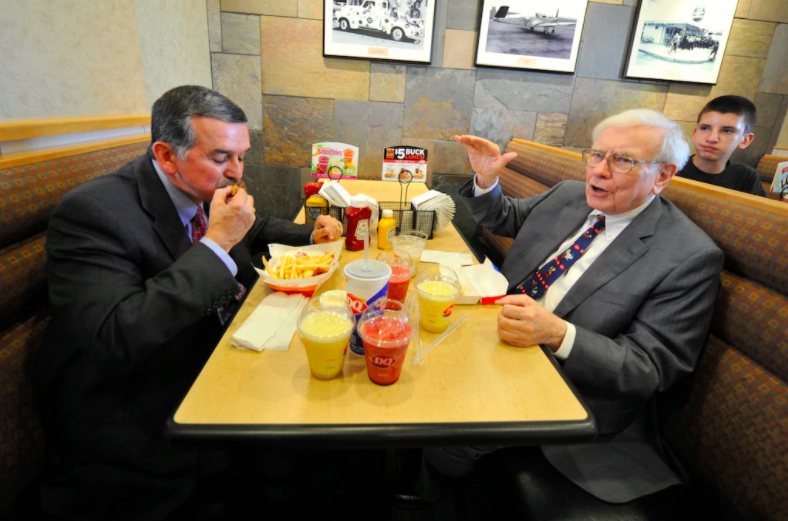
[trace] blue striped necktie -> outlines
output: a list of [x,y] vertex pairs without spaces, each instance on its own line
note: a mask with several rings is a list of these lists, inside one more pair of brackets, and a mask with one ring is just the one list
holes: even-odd
[[540,298],[552,284],[572,266],[585,252],[590,244],[599,233],[605,229],[605,215],[600,215],[595,223],[590,227],[568,248],[543,266],[516,288],[519,293],[526,294],[535,300]]

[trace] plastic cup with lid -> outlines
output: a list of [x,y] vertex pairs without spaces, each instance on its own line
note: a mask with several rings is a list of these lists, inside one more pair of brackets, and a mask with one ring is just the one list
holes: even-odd
[[410,282],[415,273],[416,269],[415,265],[409,253],[400,249],[390,249],[382,252],[377,256],[377,260],[385,263],[391,267],[392,273],[389,284],[387,299],[405,302],[407,295]]
[[389,385],[394,383],[399,379],[410,341],[414,334],[414,328],[402,302],[387,299],[383,299],[376,306],[368,308],[362,315],[358,325],[358,331],[363,341],[367,369],[370,380],[378,385]]

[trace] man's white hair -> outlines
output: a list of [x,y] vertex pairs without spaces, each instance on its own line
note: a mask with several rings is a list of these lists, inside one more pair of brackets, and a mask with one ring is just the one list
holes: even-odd
[[600,134],[609,127],[627,128],[640,125],[665,130],[659,151],[654,159],[676,165],[678,170],[682,169],[689,159],[689,145],[680,126],[661,113],[650,109],[632,109],[607,118],[599,123],[593,130],[593,140],[596,142]]

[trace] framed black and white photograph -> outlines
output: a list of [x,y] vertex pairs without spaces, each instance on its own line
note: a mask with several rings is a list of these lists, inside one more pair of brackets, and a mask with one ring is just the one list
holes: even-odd
[[324,56],[368,58],[378,60],[385,60],[430,63],[433,37],[435,13],[435,0],[324,0]]
[[700,0],[642,0],[636,20],[625,73],[626,77],[716,84],[722,59],[737,5],[737,0],[718,0],[711,2]]
[[505,0],[484,0],[481,11],[481,19],[476,59],[477,65],[569,72],[574,72],[588,0],[556,0],[548,2],[539,0]]

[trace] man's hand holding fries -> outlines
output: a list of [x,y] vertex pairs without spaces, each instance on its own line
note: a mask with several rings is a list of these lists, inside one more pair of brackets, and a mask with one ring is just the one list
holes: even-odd
[[320,215],[315,222],[315,228],[312,234],[312,240],[314,244],[332,242],[342,237],[343,229],[342,223],[336,219],[328,215]]
[[334,260],[335,251],[324,253],[311,255],[300,252],[293,255],[282,255],[273,267],[263,256],[263,262],[266,268],[267,272],[271,278],[289,280],[301,278],[306,278],[319,275],[329,271]]

